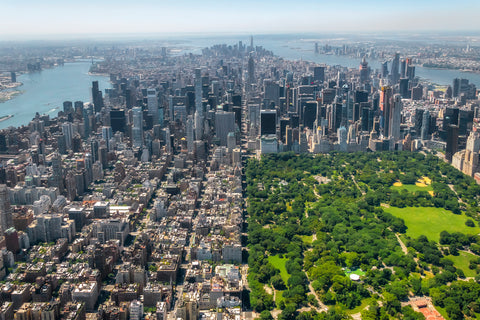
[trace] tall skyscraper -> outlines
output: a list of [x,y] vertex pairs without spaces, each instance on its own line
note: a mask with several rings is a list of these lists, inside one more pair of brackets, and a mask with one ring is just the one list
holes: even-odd
[[382,69],[382,78],[386,79],[387,78],[389,73],[388,70],[388,62],[386,61],[384,62],[383,62],[381,66],[382,67],[381,71]]
[[248,62],[248,84],[253,84],[256,82],[255,73],[255,63],[252,55],[250,55]]
[[380,124],[383,129],[383,134],[385,138],[388,138],[390,133],[390,121],[392,110],[392,104],[393,92],[392,88],[387,86],[388,87],[383,87],[381,88],[380,97],[380,108],[382,112],[382,117],[381,122]]
[[159,123],[159,118],[158,101],[156,89],[148,89],[147,92],[147,105],[148,115],[152,116],[153,124],[154,125]]
[[402,108],[401,96],[399,94],[395,94],[393,98],[393,103],[392,105],[393,109],[391,113],[390,120],[390,129],[389,136],[393,137],[395,141],[397,141],[401,138],[400,134],[401,112]]
[[447,131],[446,148],[445,157],[450,163],[452,160],[452,158],[454,154],[458,151],[458,126],[452,124],[448,126]]
[[359,67],[360,75],[360,82],[363,83],[367,82],[369,78],[369,71],[368,64],[365,58],[364,56],[361,63]]
[[192,115],[188,115],[186,123],[186,133],[187,145],[187,149],[190,154],[192,154],[194,150],[194,130],[193,125],[194,127],[194,121]]
[[421,139],[423,140],[427,140],[429,139],[430,125],[430,114],[428,110],[425,110],[423,113],[422,117],[421,134]]
[[106,145],[108,150],[110,150],[110,145],[109,147],[110,142],[110,138],[111,139],[113,135],[112,132],[112,128],[109,126],[103,126],[102,129],[102,139],[106,141]]
[[12,215],[9,198],[8,191],[8,189],[6,185],[2,184],[1,186],[0,184],[0,229],[1,227],[0,234],[4,235],[5,231],[10,228],[13,227],[13,222]]
[[72,149],[72,145],[73,133],[72,123],[68,122],[66,122],[62,124],[62,133],[63,133],[65,137],[65,141],[67,149],[70,150]]
[[99,89],[98,81],[93,81],[92,84],[92,100],[94,107],[95,112],[98,112],[104,107],[102,93]]
[[195,71],[195,114],[195,136],[197,140],[201,140],[203,136],[204,129],[203,128],[204,117],[202,99],[203,95],[202,94],[202,84],[201,69],[197,68]]
[[132,134],[133,146],[136,147],[141,147],[143,144],[143,111],[141,107],[134,107],[132,110],[133,121]]
[[396,84],[398,81],[400,77],[399,65],[400,63],[400,57],[399,53],[396,53],[394,58],[392,62],[391,71],[391,76],[392,84]]

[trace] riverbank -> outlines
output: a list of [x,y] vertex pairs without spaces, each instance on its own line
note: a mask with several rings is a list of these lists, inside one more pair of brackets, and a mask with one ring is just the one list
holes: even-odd
[[23,94],[24,92],[25,91],[16,90],[12,90],[14,91],[8,90],[10,91],[0,91],[0,103],[3,103],[12,99],[19,95]]

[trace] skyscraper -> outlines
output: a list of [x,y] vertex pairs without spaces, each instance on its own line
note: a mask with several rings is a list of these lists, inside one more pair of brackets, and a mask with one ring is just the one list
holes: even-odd
[[261,110],[260,117],[261,121],[260,122],[260,134],[263,135],[275,135],[276,133],[276,117],[277,115],[276,110]]
[[103,107],[104,106],[103,101],[102,93],[99,89],[98,81],[93,81],[92,84],[92,100],[94,107],[95,112],[99,112]]
[[148,89],[147,92],[147,105],[148,115],[152,116],[153,124],[154,125],[159,123],[159,118],[158,101],[156,89]]
[[0,184],[0,229],[1,227],[0,234],[4,235],[5,231],[11,227],[13,227],[12,213],[9,200],[8,189],[6,185],[2,184],[1,186]]
[[392,61],[391,72],[391,76],[392,84],[396,84],[398,81],[400,77],[399,68],[400,61],[400,57],[399,53],[396,53],[394,58]]
[[421,134],[421,138],[422,140],[426,140],[429,139],[430,125],[430,114],[428,110],[425,110],[423,113],[422,117]]
[[248,84],[253,84],[256,82],[255,77],[255,63],[253,58],[251,54],[248,61]]
[[197,140],[202,139],[204,130],[203,127],[204,117],[203,113],[202,94],[202,84],[201,69],[197,68],[195,71],[195,113],[195,136]]
[[193,125],[194,127],[194,121],[192,115],[188,115],[186,123],[186,133],[187,145],[187,149],[190,154],[192,154],[194,150],[194,130]]
[[393,109],[390,116],[390,129],[389,136],[393,137],[395,141],[397,141],[401,138],[400,134],[401,112],[402,108],[401,96],[399,94],[395,94],[393,98],[393,103],[392,105]]
[[72,149],[72,145],[73,133],[72,123],[68,122],[66,122],[62,124],[62,133],[63,133],[65,137],[65,141],[67,149],[70,150]]
[[454,154],[458,151],[458,126],[456,125],[450,124],[447,129],[446,150],[445,157],[450,163],[452,160],[452,158]]
[[384,137],[388,138],[390,133],[390,121],[392,110],[392,104],[393,92],[392,88],[387,86],[388,87],[383,87],[381,88],[380,97],[380,108],[382,112],[382,119],[380,124],[383,129],[383,133]]
[[315,81],[321,84],[324,82],[324,78],[325,68],[324,66],[317,66],[315,67],[314,68],[314,81]]
[[110,140],[112,137],[112,128],[109,126],[103,126],[102,129],[102,139],[106,141],[107,150],[108,148],[110,151],[110,145],[109,147]]
[[235,128],[235,115],[233,112],[217,111],[215,114],[215,130],[217,138],[220,140],[220,146],[227,146],[227,137],[229,132],[234,132]]
[[360,75],[360,82],[363,83],[367,82],[369,77],[369,71],[368,64],[365,58],[364,56],[361,63],[359,67]]
[[141,147],[143,144],[143,112],[141,107],[134,107],[132,110],[133,121],[132,134],[133,146],[136,147]]

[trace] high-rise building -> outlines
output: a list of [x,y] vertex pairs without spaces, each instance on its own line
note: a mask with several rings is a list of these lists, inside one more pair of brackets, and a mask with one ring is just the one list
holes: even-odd
[[426,109],[423,113],[422,117],[421,132],[421,139],[423,140],[427,140],[429,139],[430,125],[430,112],[427,110]]
[[220,146],[227,146],[227,138],[229,132],[234,132],[235,128],[235,115],[233,112],[217,111],[215,114],[215,129],[216,135],[220,142]]
[[397,141],[401,138],[400,135],[401,114],[402,106],[401,97],[399,94],[395,94],[393,98],[393,103],[392,105],[393,109],[390,115],[390,124],[389,129],[390,127],[389,137],[391,136],[393,137],[395,141]]
[[100,110],[104,107],[102,93],[99,89],[98,81],[93,81],[92,84],[92,100],[94,107],[95,112],[100,112]]
[[260,135],[275,135],[276,133],[276,120],[277,114],[276,110],[261,110],[260,115]]
[[126,121],[125,110],[123,109],[111,109],[110,112],[110,122],[112,131],[115,132],[119,131],[125,133],[126,131]]
[[134,107],[132,110],[133,123],[132,132],[132,138],[133,146],[136,147],[141,147],[143,144],[143,111],[141,107]]
[[451,162],[452,160],[453,155],[458,151],[458,126],[453,124],[450,124],[447,129],[447,131],[446,148],[445,157],[447,161]]
[[317,83],[321,84],[324,82],[325,78],[324,76],[325,68],[324,66],[315,66],[313,72],[314,70],[314,81],[319,82]]
[[369,78],[369,69],[368,64],[365,58],[364,56],[361,62],[359,67],[360,75],[360,82],[363,83],[367,82]]
[[147,89],[147,105],[148,115],[152,117],[153,126],[154,125],[159,123],[159,116],[158,101],[156,89]]
[[382,117],[381,122],[380,124],[383,129],[383,134],[385,138],[388,138],[390,133],[390,122],[392,111],[392,105],[393,91],[391,87],[383,87],[381,88],[380,97],[380,108],[382,112]]
[[73,105],[72,101],[64,101],[63,104],[63,110],[66,114],[73,113],[74,109],[73,110]]
[[73,132],[72,123],[68,122],[66,122],[62,124],[62,133],[63,133],[65,137],[65,141],[67,149],[70,150],[72,149]]
[[202,94],[202,84],[201,69],[197,68],[195,71],[195,114],[195,136],[197,140],[202,139],[204,131],[203,125],[204,119],[203,107],[202,100],[203,95]]
[[248,62],[248,84],[252,84],[256,83],[255,72],[255,64],[254,60],[252,56],[250,56]]
[[381,71],[382,69],[382,78],[385,79],[387,78],[389,73],[388,70],[388,62],[386,61],[384,62],[383,62],[381,66],[382,67]]
[[392,59],[391,73],[391,77],[392,83],[393,85],[397,83],[400,78],[400,74],[399,69],[400,65],[400,57],[399,53],[396,53],[393,60]]
[[109,126],[103,126],[102,129],[102,139],[105,140],[107,148],[108,149],[110,150],[110,146],[109,145],[113,135],[112,132],[112,128]]
[[8,191],[8,189],[6,185],[2,184],[1,186],[0,184],[0,226],[1,230],[0,231],[0,235],[4,235],[5,231],[10,228],[13,227],[13,222]]
[[186,129],[187,149],[189,153],[189,154],[193,154],[194,148],[194,121],[192,115],[188,115],[186,123]]

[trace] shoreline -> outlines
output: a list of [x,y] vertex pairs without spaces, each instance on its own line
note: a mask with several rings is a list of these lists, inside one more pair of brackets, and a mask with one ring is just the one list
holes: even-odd
[[13,91],[0,91],[0,103],[3,103],[13,99],[18,96],[24,93],[24,91],[19,90],[15,90]]

